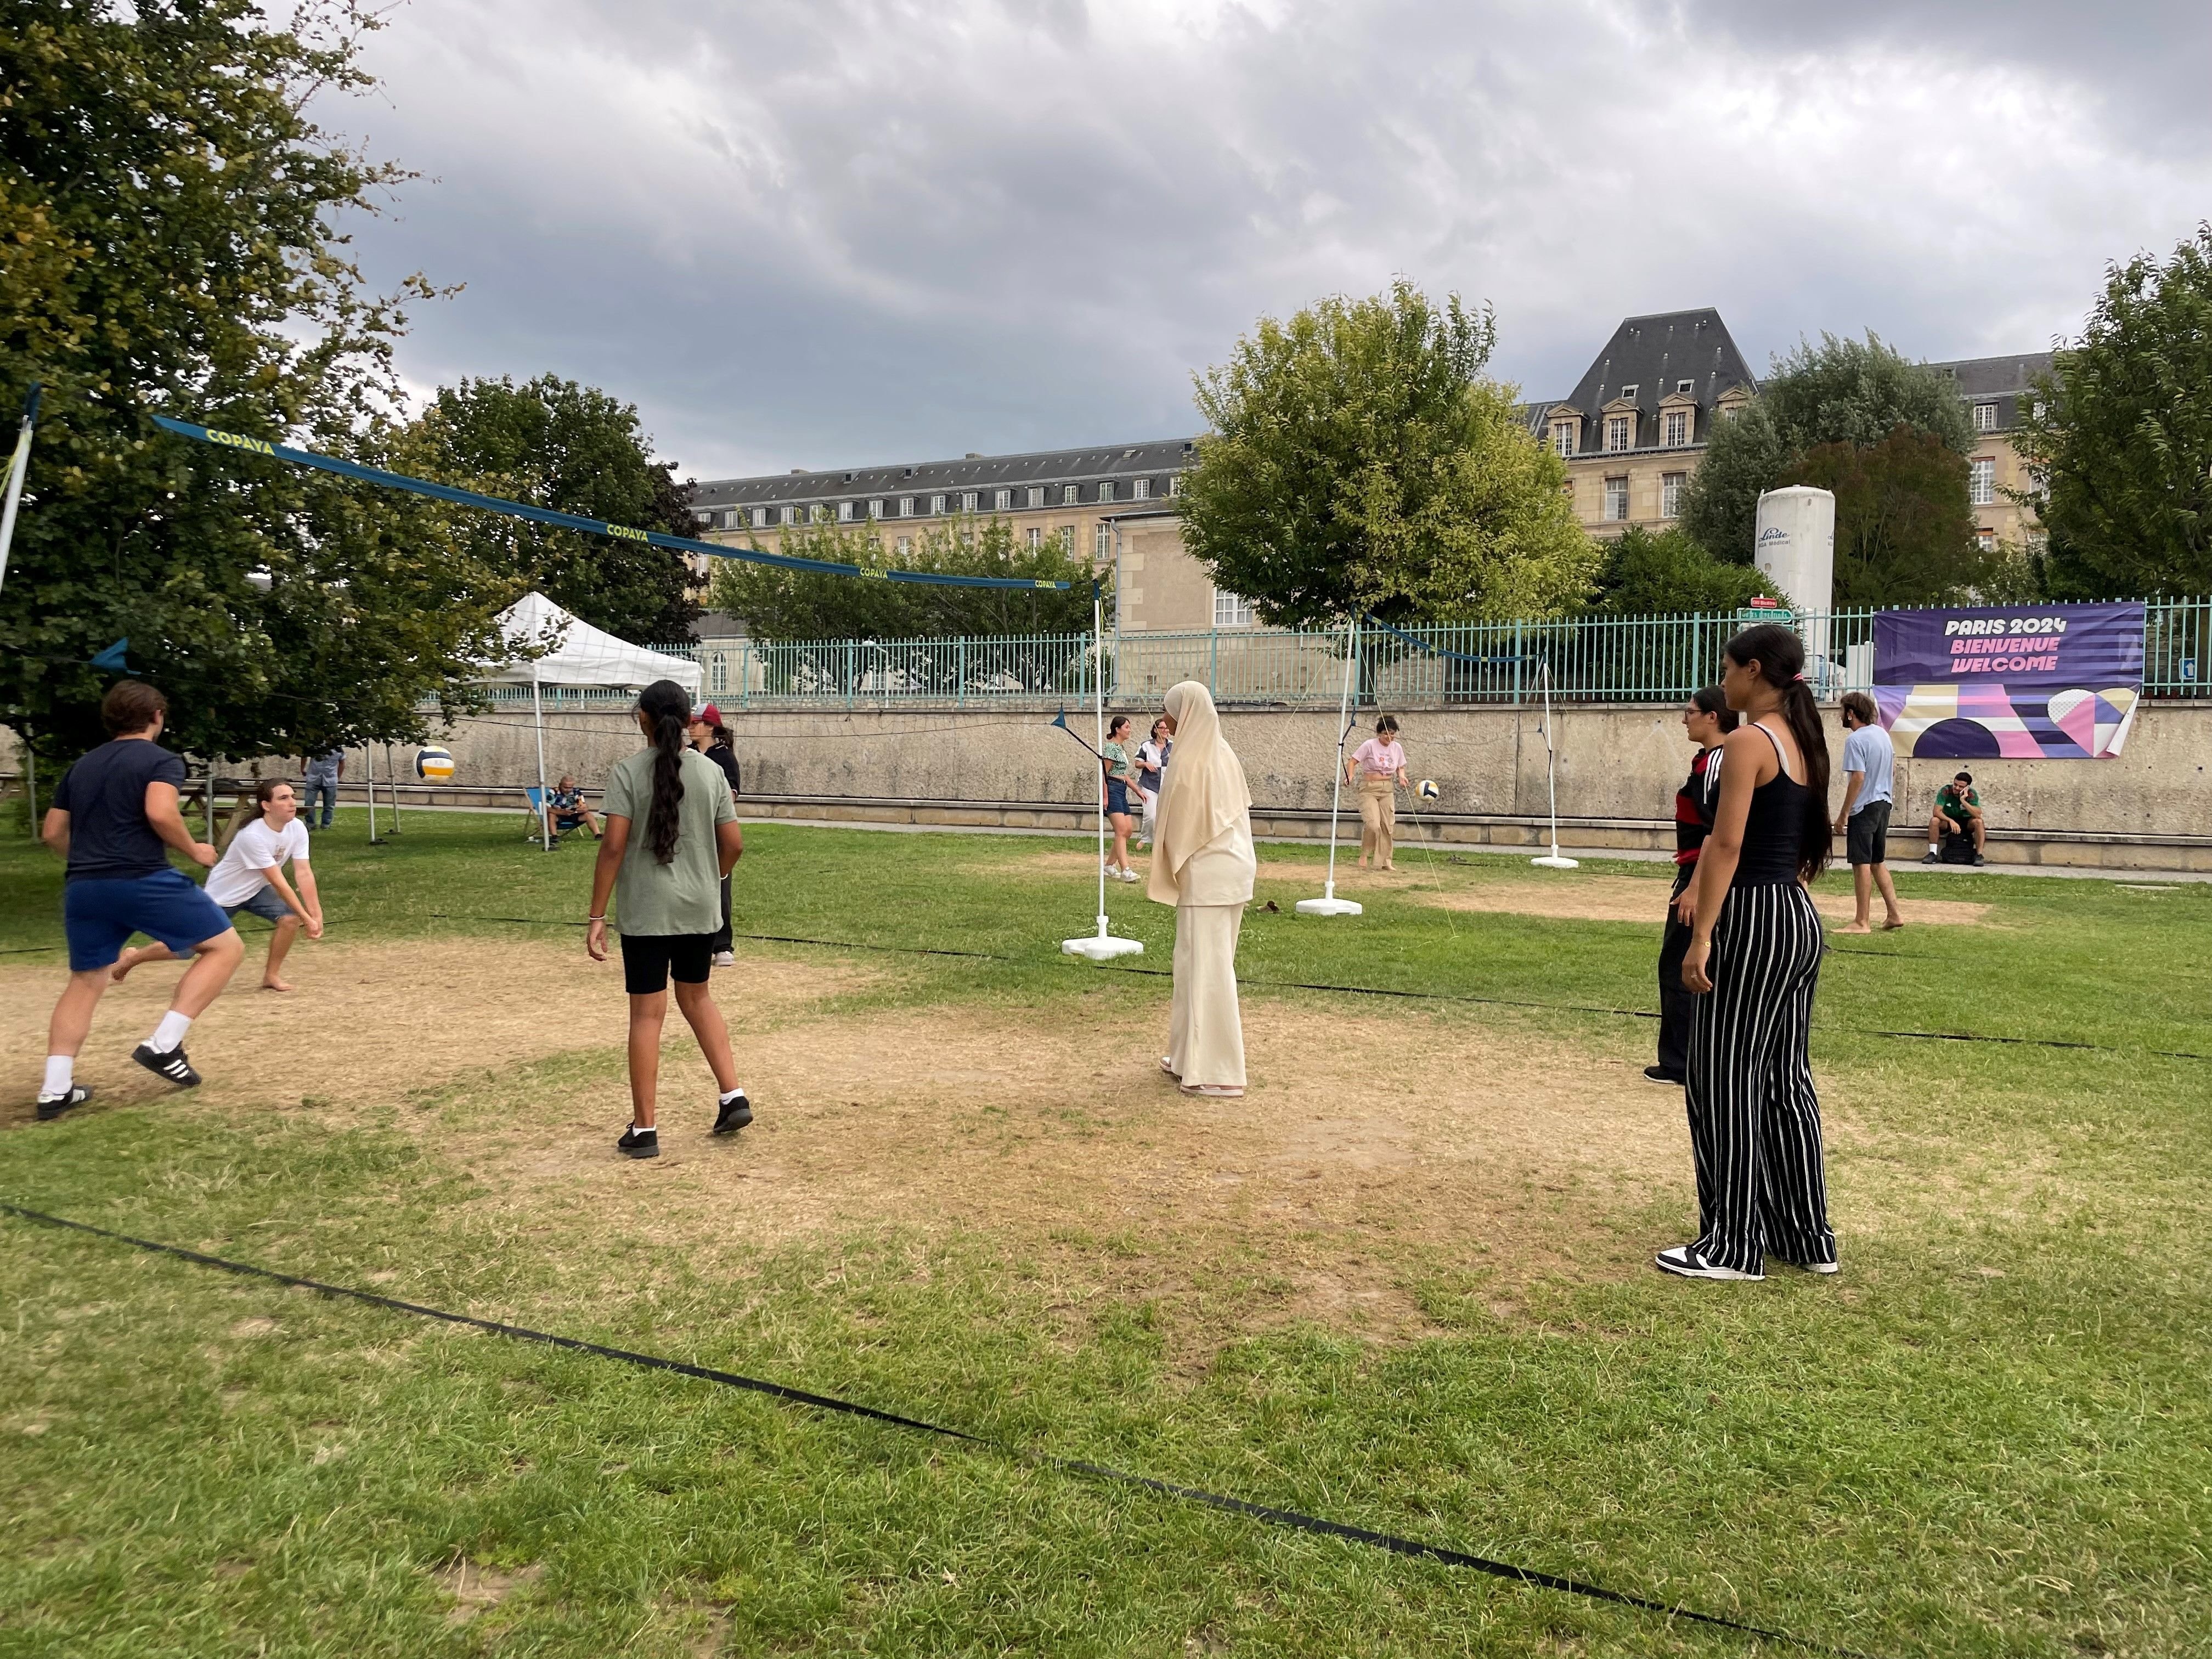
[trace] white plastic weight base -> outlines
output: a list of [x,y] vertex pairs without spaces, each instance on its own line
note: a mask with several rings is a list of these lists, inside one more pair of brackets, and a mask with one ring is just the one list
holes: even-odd
[[1364,908],[1357,902],[1337,898],[1332,895],[1297,901],[1295,907],[1296,914],[1323,916],[1343,915],[1360,915]]
[[1557,869],[1575,869],[1579,867],[1579,860],[1561,855],[1555,851],[1549,854],[1534,857],[1530,860],[1531,864],[1535,866]]
[[1145,948],[1141,941],[1112,936],[1106,932],[1106,920],[1102,916],[1097,934],[1064,940],[1061,948],[1064,954],[1080,957],[1093,962],[1103,962],[1128,955],[1142,955]]

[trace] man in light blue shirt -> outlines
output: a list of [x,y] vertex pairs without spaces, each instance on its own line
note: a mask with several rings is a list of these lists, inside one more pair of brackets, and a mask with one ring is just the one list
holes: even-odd
[[1866,692],[1847,692],[1841,700],[1842,720],[1847,734],[1844,748],[1844,798],[1833,827],[1845,836],[1855,892],[1854,921],[1838,931],[1848,933],[1870,933],[1871,890],[1878,885],[1886,906],[1885,932],[1905,926],[1893,881],[1886,864],[1886,845],[1893,803],[1893,750],[1888,733],[1879,725],[1875,702]]

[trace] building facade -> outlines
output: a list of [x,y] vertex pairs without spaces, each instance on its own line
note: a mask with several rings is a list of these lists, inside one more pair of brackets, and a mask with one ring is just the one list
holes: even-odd
[[[815,522],[872,533],[891,557],[909,550],[927,527],[1000,518],[1032,546],[1052,535],[1115,574],[1118,630],[1133,633],[1249,627],[1255,621],[1249,601],[1218,587],[1182,544],[1176,506],[1183,477],[1197,459],[1195,438],[842,470],[811,471],[702,483],[693,498],[702,538],[775,550],[789,531]],[[1682,495],[1718,422],[1739,414],[1756,397],[1759,385],[1716,309],[1705,308],[1625,319],[1567,396],[1523,405],[1529,431],[1565,460],[1577,518],[1591,534],[1610,538],[1635,525],[1658,531],[1680,517]],[[1974,432],[1969,486],[1978,532],[1988,544],[2026,543],[2038,532],[2007,492],[2027,487],[2027,470],[2008,441],[2033,377],[2050,369],[2049,353],[1931,364],[1956,384]]]

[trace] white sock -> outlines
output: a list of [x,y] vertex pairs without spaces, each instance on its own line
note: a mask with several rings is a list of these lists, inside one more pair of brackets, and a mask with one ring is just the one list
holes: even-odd
[[165,1014],[153,1033],[146,1041],[145,1046],[156,1054],[167,1054],[179,1048],[191,1024],[191,1018],[173,1009]]
[[634,1120],[629,1131],[635,1135],[652,1134],[657,1133],[657,1126],[639,1126]]
[[718,1104],[726,1107],[745,1093],[744,1087],[740,1085],[718,1097]]
[[59,1098],[69,1091],[73,1083],[74,1057],[66,1055],[48,1055],[46,1060],[44,1081],[40,1091],[41,1098]]

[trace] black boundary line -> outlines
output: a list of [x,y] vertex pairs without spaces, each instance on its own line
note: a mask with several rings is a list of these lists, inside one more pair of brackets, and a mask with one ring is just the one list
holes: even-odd
[[[1403,989],[1240,977],[1238,984],[1256,988],[1293,988],[1327,993],[1607,1015],[1650,1020],[1662,1018],[1657,1012],[1589,1005],[1576,1005]],[[1894,1039],[2036,1047],[2194,1060],[2212,1060],[2212,1054],[2191,1051],[2133,1050],[2117,1046],[2073,1041],[1964,1033],[1840,1027],[1818,1029],[1838,1035],[1868,1036]],[[1028,960],[1002,954],[738,933],[733,938],[890,953],[957,957],[1017,963]],[[473,921],[561,927],[582,927],[584,922],[495,916],[463,916],[445,913],[427,913],[435,919]],[[1172,978],[1171,969],[1101,967],[1098,973]],[[1850,951],[1845,954],[1881,955],[1885,953]]]
[[1843,1659],[1868,1659],[1857,1651],[1714,1614],[1391,1534],[1212,1492],[1081,1460],[1024,1450],[1006,1442],[786,1384],[439,1309],[234,1261],[0,1201],[0,1211],[49,1227],[74,1231],[198,1265],[509,1338],[708,1382],[830,1413],[842,1414],[958,1441],[1022,1462],[1141,1489],[1293,1529],[1379,1547],[1390,1553],[1471,1569],[1512,1582],[1765,1639]]

